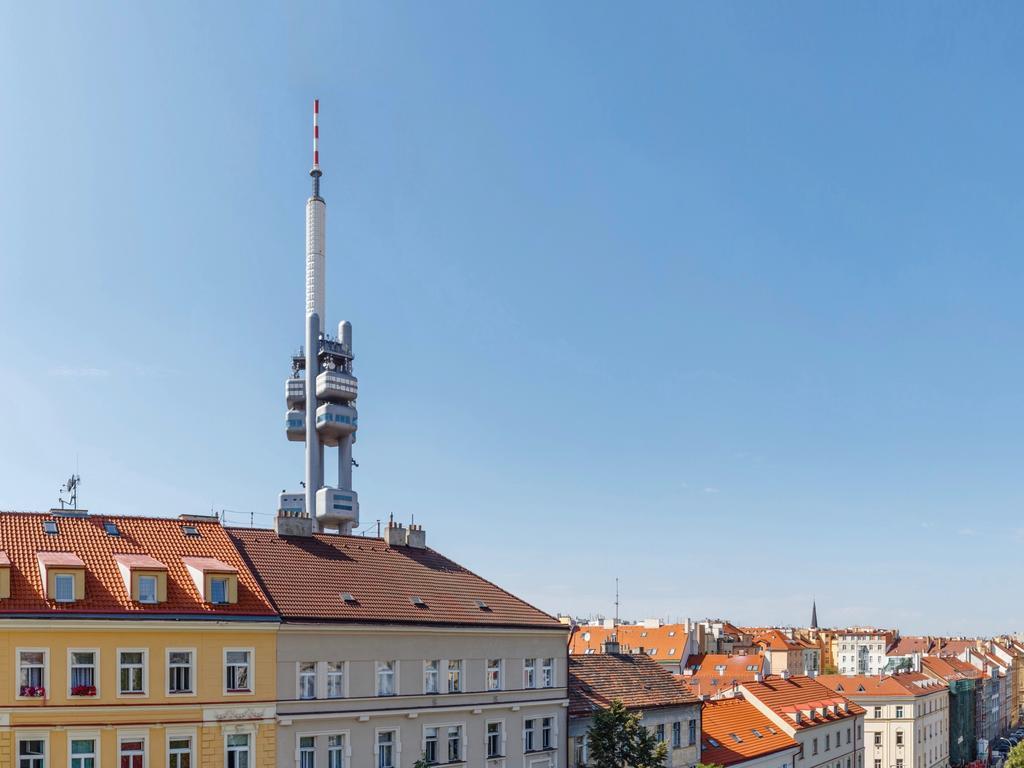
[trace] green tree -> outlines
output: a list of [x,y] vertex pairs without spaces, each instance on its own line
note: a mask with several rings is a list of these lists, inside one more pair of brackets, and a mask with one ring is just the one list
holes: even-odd
[[663,768],[667,753],[667,745],[660,741],[640,723],[642,713],[628,711],[621,701],[616,700],[607,708],[596,713],[587,734],[589,758],[588,762],[591,768]]
[[1003,768],[1024,768],[1024,742],[1021,742],[1012,748],[1008,754]]
[[427,759],[424,753],[413,765],[413,768],[433,768]]

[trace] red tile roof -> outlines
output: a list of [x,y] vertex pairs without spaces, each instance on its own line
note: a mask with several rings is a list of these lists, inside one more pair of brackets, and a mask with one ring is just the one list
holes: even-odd
[[76,555],[72,552],[37,552],[36,557],[39,563],[48,567],[61,568],[84,568],[85,565],[81,558]]
[[[198,537],[183,536],[181,521],[164,518],[120,516],[58,517],[49,514],[0,512],[0,547],[9,554],[11,561],[11,598],[0,600],[0,616],[32,614],[58,615],[109,614],[129,614],[135,616],[192,615],[214,617],[275,616],[273,609],[220,523],[188,521],[200,533]],[[239,572],[238,603],[213,606],[203,603],[184,564],[186,558],[211,556],[230,564]],[[167,601],[155,604],[139,604],[131,600],[118,566],[117,556],[152,556],[167,566]],[[37,558],[41,555],[49,560],[54,553],[69,553],[85,567],[85,599],[70,603],[58,603],[46,599]],[[49,535],[43,531],[43,520],[56,520],[58,534]],[[105,521],[114,521],[121,535],[113,536],[104,531]],[[49,562],[50,567],[65,563]]]
[[597,710],[606,708],[619,699],[628,709],[641,710],[697,704],[699,700],[673,674],[645,655],[635,654],[592,654],[569,656],[569,717],[589,717]]
[[728,655],[720,654],[698,654],[690,656],[686,661],[684,673],[681,678],[695,694],[713,696],[742,682],[753,681],[758,674],[764,674],[766,661],[764,656],[757,654]]
[[[839,721],[865,713],[863,708],[844,697],[838,697],[832,690],[813,679],[803,676],[793,676],[786,678],[779,676],[770,676],[761,682],[746,682],[740,685],[742,689],[750,698],[755,698],[781,718],[791,727],[799,730]],[[821,707],[824,702],[848,702],[848,711],[822,713]],[[803,718],[800,723],[794,722],[790,715],[792,711],[804,709],[817,709],[813,718]]]
[[948,690],[948,685],[924,674],[911,672],[882,677],[874,676],[819,675],[817,680],[833,690],[855,700],[861,697],[904,697],[911,698]]
[[701,718],[702,733],[701,762],[707,765],[731,766],[788,749],[797,749],[798,745],[786,732],[774,725],[769,718],[748,701],[741,698],[731,698],[718,701],[708,701],[704,703]]
[[922,667],[925,671],[930,672],[935,676],[948,681],[954,681],[971,679],[975,680],[983,677],[983,673],[975,667],[952,656],[948,657],[927,656],[922,659]]
[[666,624],[658,627],[647,627],[640,625],[619,625],[614,629],[597,626],[585,625],[574,628],[570,641],[570,654],[601,653],[601,645],[614,633],[623,652],[635,651],[642,648],[645,654],[658,661],[680,663],[685,657],[687,638],[686,626],[682,624]]
[[228,573],[236,573],[237,569],[233,566],[215,558],[205,557],[188,557],[183,559],[185,565],[203,572]]
[[[146,554],[119,554],[114,556],[115,561],[119,564],[131,569],[166,571],[167,568],[165,564]],[[183,560],[187,561],[187,557]]]
[[753,638],[753,642],[766,648],[773,651],[790,651],[801,650],[803,646],[791,640],[780,631],[775,629],[772,629],[759,634]]
[[[266,529],[230,529],[230,535],[260,580],[263,587],[284,619],[297,620],[519,627],[552,629],[567,632],[568,626],[431,549],[387,545],[383,539],[332,534],[286,537]],[[414,596],[424,601],[420,606],[412,603]]]
[[911,655],[916,653],[925,654],[930,653],[935,643],[934,638],[926,637],[902,636],[888,652],[889,656],[902,656]]

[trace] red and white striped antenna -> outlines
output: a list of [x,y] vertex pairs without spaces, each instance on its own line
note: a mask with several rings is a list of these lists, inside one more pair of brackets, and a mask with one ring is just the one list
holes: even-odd
[[319,170],[318,141],[319,138],[318,129],[319,99],[314,99],[313,108],[313,170]]

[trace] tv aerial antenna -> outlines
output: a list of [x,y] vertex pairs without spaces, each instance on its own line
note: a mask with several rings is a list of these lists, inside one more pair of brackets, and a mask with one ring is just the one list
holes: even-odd
[[[75,473],[62,485],[59,494],[59,501],[61,509],[65,509],[65,504],[70,509],[78,509],[78,489],[81,483],[80,475]],[[64,494],[69,494],[69,498],[65,501]]]

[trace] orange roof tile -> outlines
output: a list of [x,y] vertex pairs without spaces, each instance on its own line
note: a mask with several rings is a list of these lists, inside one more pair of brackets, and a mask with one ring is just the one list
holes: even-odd
[[655,661],[644,655],[606,654],[569,656],[569,717],[589,717],[597,710],[606,708],[618,699],[629,709],[645,710],[698,703],[698,699],[672,674]]
[[[746,682],[741,684],[742,690],[748,695],[755,698],[778,715],[786,717],[787,723],[799,730],[839,721],[858,715],[864,714],[865,710],[855,703],[843,697],[836,698],[833,691],[816,680],[803,676],[792,676],[785,678],[778,676],[770,676],[761,682]],[[792,722],[787,713],[795,710],[810,709],[814,703],[823,700],[847,701],[848,711],[822,713],[818,711],[813,718],[805,718],[799,723]]]
[[867,676],[819,675],[816,680],[835,691],[855,700],[860,697],[917,697],[947,690],[946,684],[924,674],[910,672],[881,677]]
[[[559,621],[431,549],[387,545],[383,539],[320,533],[309,537],[281,536],[267,529],[230,529],[231,538],[251,565],[283,619],[424,624],[525,627],[568,631]],[[413,604],[412,597],[421,598],[422,604]]]
[[[9,554],[11,562],[11,598],[0,600],[0,616],[25,615],[67,616],[126,614],[139,617],[177,615],[218,618],[235,617],[275,617],[275,612],[220,523],[189,521],[200,534],[196,537],[186,537],[181,530],[182,522],[174,519],[124,516],[56,517],[50,514],[0,512],[0,547]],[[212,606],[203,602],[185,566],[185,557],[212,557],[236,567],[239,574],[238,603]],[[155,604],[134,603],[127,592],[116,558],[141,554],[155,558],[167,566],[167,601]],[[54,552],[71,554],[74,561],[82,563],[85,573],[85,598],[71,603],[58,603],[46,599],[37,560],[40,555],[52,566],[72,561],[67,557],[53,558]],[[46,534],[43,529],[44,520],[56,520],[57,534]],[[120,535],[109,535],[104,529],[104,521],[115,521]]]
[[702,735],[701,762],[707,765],[718,765],[727,767],[788,749],[797,749],[798,745],[788,734],[774,725],[772,721],[752,704],[741,698],[704,702],[701,718]]
[[682,624],[666,624],[659,627],[645,627],[641,625],[618,625],[614,630],[599,626],[584,625],[575,628],[570,638],[570,654],[601,654],[601,645],[614,633],[623,652],[634,651],[643,648],[645,654],[658,661],[668,661],[681,662],[684,657],[687,641],[686,627]]
[[922,667],[942,679],[950,681],[981,678],[984,674],[975,667],[952,656],[947,657],[927,656],[922,659]]
[[742,682],[753,681],[758,674],[764,675],[766,662],[765,657],[759,654],[742,654],[736,655],[714,654],[694,654],[686,659],[684,672],[680,677],[697,695],[714,696]]
[[780,631],[776,629],[772,629],[756,635],[753,639],[753,642],[766,648],[773,651],[783,651],[800,650],[801,646],[788,638]]
[[902,636],[888,652],[888,655],[895,656],[902,656],[911,655],[915,653],[925,654],[930,653],[935,643],[933,638],[926,637]]

